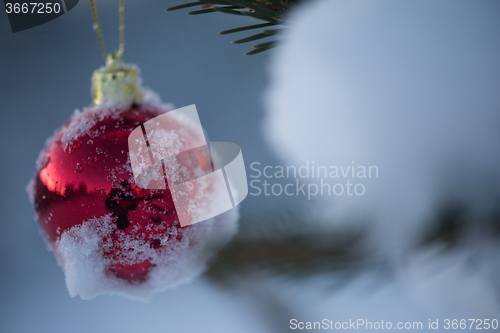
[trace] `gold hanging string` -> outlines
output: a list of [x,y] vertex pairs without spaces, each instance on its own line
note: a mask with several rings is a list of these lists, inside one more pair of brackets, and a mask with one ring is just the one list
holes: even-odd
[[124,50],[124,42],[125,44],[124,37],[124,0],[120,0],[119,5],[119,49],[117,53],[117,55],[120,59],[122,57]]
[[[90,0],[94,24],[94,28],[97,36],[100,50],[102,56],[106,61],[107,55],[105,49],[104,42],[98,16],[95,0]],[[123,55],[124,49],[124,0],[120,0],[119,3],[119,48],[117,54],[118,59]]]

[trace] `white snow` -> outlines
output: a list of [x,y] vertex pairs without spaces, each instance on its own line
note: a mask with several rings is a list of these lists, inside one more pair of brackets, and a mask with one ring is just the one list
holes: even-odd
[[[117,99],[105,104],[84,108],[83,111],[76,109],[71,117],[71,121],[65,129],[61,137],[61,141],[64,146],[64,150],[70,144],[85,134],[89,134],[91,138],[96,137],[101,133],[98,129],[92,133],[88,131],[97,123],[107,117],[111,117],[114,119],[119,119],[121,112],[130,106],[121,104],[119,97]],[[173,106],[170,104],[162,104],[158,95],[150,89],[144,89],[144,99],[142,105],[146,108],[151,108],[165,112],[173,110]],[[93,117],[84,116],[88,112],[92,112]]]
[[447,251],[438,245],[433,246],[411,254],[406,263],[398,269],[398,279],[404,286],[409,294],[426,306],[433,305],[449,310],[455,313],[464,313],[473,318],[473,316],[488,318],[493,318],[500,313],[500,303],[498,299],[498,290],[500,286],[498,279],[500,275],[500,259],[498,255],[500,247],[497,241],[484,237],[480,241],[460,247],[454,251]]
[[[207,261],[236,233],[236,221],[238,217],[238,209],[233,209],[212,219],[190,226],[185,230],[181,241],[167,242],[161,242],[165,246],[153,250],[148,243],[130,237],[116,228],[110,215],[90,219],[62,234],[61,238],[53,248],[59,263],[63,269],[66,277],[66,282],[69,293],[73,298],[78,295],[83,299],[90,299],[102,294],[117,294],[132,299],[143,301],[148,301],[154,294],[190,281],[203,272]],[[123,264],[140,262],[147,259],[155,266],[150,267],[147,280],[141,283],[129,283],[115,276],[106,269],[112,260],[102,254],[113,245],[108,237],[114,232],[119,233],[121,247],[133,249],[121,260]]]
[[[330,197],[321,211],[337,223],[356,213],[376,222],[388,251],[399,252],[408,245],[420,225],[432,214],[436,204],[450,196],[480,201],[491,201],[494,193],[500,191],[500,100],[498,92],[500,85],[499,41],[492,27],[499,28],[498,5],[485,1],[472,2],[464,1],[332,1],[316,1],[294,17],[283,46],[276,49],[269,68],[271,78],[265,100],[267,112],[264,124],[265,135],[278,156],[291,165],[304,165],[308,160],[320,165],[372,165],[378,166],[379,178],[370,182],[363,197]],[[489,184],[488,195],[482,193],[485,184]]]
[[[330,224],[344,225],[354,220],[368,227],[376,249],[398,262],[410,252],[441,203],[456,202],[468,204],[474,217],[482,220],[497,206],[500,192],[500,84],[500,41],[496,32],[500,30],[500,4],[494,1],[417,0],[411,1],[326,0],[312,2],[292,18],[282,46],[274,51],[269,68],[270,82],[265,96],[266,114],[264,125],[265,135],[276,153],[288,165],[302,165],[312,160],[318,165],[373,165],[378,166],[380,177],[366,184],[366,194],[361,197],[324,197],[323,206],[311,208],[311,214],[318,215]],[[489,284],[475,296],[480,300],[492,290],[500,289],[488,275],[499,277],[498,268],[495,274],[486,271],[476,272],[464,264],[462,269],[451,270],[455,282],[427,289],[426,293],[432,298],[449,297],[438,288],[448,288],[448,295],[468,280],[468,273],[483,275],[473,279]],[[500,267],[484,250],[479,256],[483,262]],[[426,261],[412,267],[410,275],[433,263]],[[453,255],[441,260],[462,265]],[[417,284],[426,284],[426,279],[411,279]]]

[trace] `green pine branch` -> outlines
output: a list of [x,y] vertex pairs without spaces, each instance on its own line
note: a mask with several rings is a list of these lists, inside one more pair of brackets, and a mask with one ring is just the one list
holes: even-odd
[[222,284],[230,283],[236,279],[255,273],[267,273],[273,276],[282,276],[292,278],[312,277],[321,274],[351,274],[364,268],[368,263],[373,261],[365,247],[366,242],[363,235],[358,232],[338,232],[327,231],[317,225],[299,212],[287,212],[258,217],[245,216],[240,221],[240,231],[234,239],[220,251],[217,257],[211,263],[205,274],[210,280]]
[[[265,22],[265,23],[250,25],[223,31],[218,34],[222,35],[240,32],[255,29],[265,28],[273,26],[284,26],[288,14],[296,5],[305,0],[200,0],[183,4],[167,8],[166,11],[170,11],[188,8],[197,6],[201,6],[201,9],[188,12],[189,15],[196,15],[217,12],[227,14],[251,17]],[[280,33],[285,29],[264,30],[257,34],[233,41],[234,44],[244,43],[260,39],[274,37]],[[273,40],[253,46],[254,49],[244,54],[248,55],[253,55],[270,49],[280,44],[277,38]]]

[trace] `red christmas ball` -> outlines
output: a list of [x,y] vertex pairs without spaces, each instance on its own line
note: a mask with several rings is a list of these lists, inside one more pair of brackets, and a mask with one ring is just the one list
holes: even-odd
[[[181,227],[168,185],[163,191],[139,188],[134,182],[128,148],[128,136],[135,128],[169,110],[163,104],[145,103],[124,108],[93,107],[77,113],[48,141],[37,162],[37,171],[31,185],[31,194],[42,232],[66,274],[66,280],[71,296],[78,294],[84,298],[90,298],[104,292],[120,293],[131,297],[146,298],[154,292],[190,279],[201,271],[217,239],[227,241],[235,230],[236,211],[230,212],[198,224]],[[177,146],[169,148],[179,151],[182,145],[202,142],[183,120],[164,131],[165,135],[175,137]],[[200,164],[210,165],[210,157],[202,155],[196,157]],[[200,200],[211,201],[211,194],[208,189]],[[184,172],[196,172],[189,164]]]

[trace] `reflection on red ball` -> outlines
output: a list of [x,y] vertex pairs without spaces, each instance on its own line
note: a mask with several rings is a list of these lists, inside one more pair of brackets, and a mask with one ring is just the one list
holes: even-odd
[[[149,190],[138,188],[134,183],[128,152],[128,137],[131,131],[145,122],[165,112],[160,108],[142,105],[119,111],[90,108],[70,119],[53,137],[39,159],[36,173],[33,184],[32,193],[36,211],[42,230],[52,248],[65,231],[81,224],[87,220],[110,214],[115,225],[114,230],[110,235],[112,243],[103,253],[109,260],[108,272],[125,281],[132,283],[139,283],[146,280],[152,264],[148,259],[135,262],[128,253],[133,250],[121,241],[125,234],[128,239],[137,240],[148,244],[153,249],[159,249],[169,243],[182,241],[184,231],[193,226],[180,227],[172,198],[169,190]],[[191,141],[197,138],[186,138]]]

